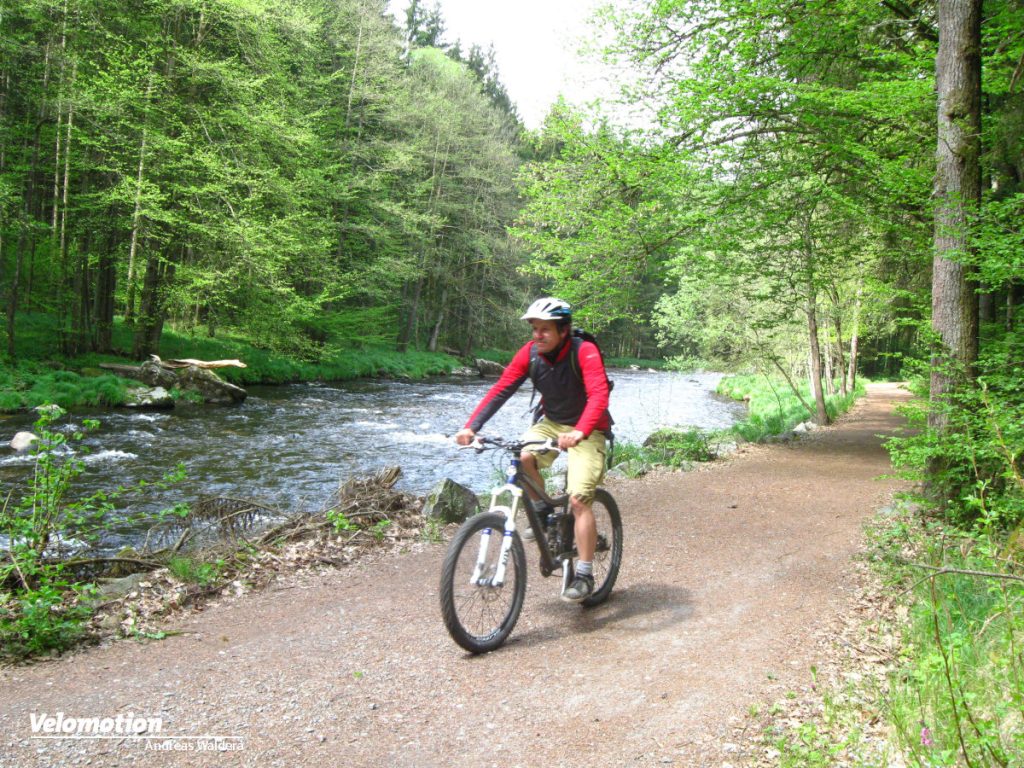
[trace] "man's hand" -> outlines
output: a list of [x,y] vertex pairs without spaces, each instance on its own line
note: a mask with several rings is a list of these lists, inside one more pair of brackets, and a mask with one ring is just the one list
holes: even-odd
[[475,438],[476,434],[473,430],[466,428],[460,430],[455,434],[454,439],[457,444],[463,446],[469,446]]
[[558,445],[561,450],[566,450],[575,446],[586,438],[585,437],[581,430],[572,430],[570,432],[560,435],[558,439]]

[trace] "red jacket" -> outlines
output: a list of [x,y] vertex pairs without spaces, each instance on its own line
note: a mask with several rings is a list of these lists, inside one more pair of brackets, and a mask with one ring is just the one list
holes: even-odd
[[[542,403],[549,414],[580,413],[572,426],[588,437],[596,429],[607,431],[611,425],[608,409],[609,397],[608,383],[600,352],[595,344],[584,340],[579,343],[577,356],[582,383],[572,365],[571,357],[573,345],[571,336],[557,352],[554,361],[543,355],[538,355],[538,365],[547,367],[539,372],[534,383],[542,394]],[[531,350],[534,342],[530,341],[520,348],[499,379],[484,396],[464,426],[478,433],[483,426],[518,389],[530,375]]]

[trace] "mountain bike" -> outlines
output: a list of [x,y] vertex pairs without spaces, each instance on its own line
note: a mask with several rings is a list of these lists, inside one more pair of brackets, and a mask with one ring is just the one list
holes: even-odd
[[[524,512],[539,551],[541,576],[547,577],[560,570],[563,591],[572,582],[577,555],[574,539],[574,521],[568,493],[552,497],[520,468],[520,452],[530,446],[540,446],[540,450],[560,450],[552,441],[513,441],[478,436],[471,447],[480,452],[490,449],[509,452],[505,482],[493,489],[488,510],[464,521],[449,545],[443,565],[440,582],[440,601],[445,627],[458,645],[475,654],[497,649],[510,636],[522,610],[526,589],[527,567],[523,542],[516,525],[520,512]],[[594,563],[594,592],[580,603],[587,608],[605,602],[612,590],[622,561],[623,533],[618,506],[607,490],[598,487],[592,504],[598,535]]]

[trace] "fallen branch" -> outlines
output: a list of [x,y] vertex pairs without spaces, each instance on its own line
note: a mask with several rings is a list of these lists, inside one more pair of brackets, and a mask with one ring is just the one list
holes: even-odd
[[904,560],[902,564],[934,572],[916,581],[900,594],[905,594],[912,591],[919,585],[930,579],[947,574],[952,574],[1012,581],[1024,583],[1024,577],[995,572],[935,566]]
[[61,561],[64,566],[76,566],[102,564],[112,564],[117,563],[137,565],[150,570],[162,567],[162,563],[156,561],[133,558],[121,557],[98,557],[94,558],[77,558],[64,561]]

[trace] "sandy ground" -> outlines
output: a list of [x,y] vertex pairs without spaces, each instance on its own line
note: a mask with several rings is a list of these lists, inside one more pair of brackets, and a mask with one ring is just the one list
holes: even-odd
[[[625,555],[616,589],[608,603],[589,611],[558,601],[559,578],[542,579],[532,562],[524,612],[508,643],[494,653],[472,658],[450,641],[441,622],[437,594],[444,544],[418,543],[402,554],[381,554],[346,568],[294,576],[255,593],[178,615],[170,627],[182,633],[157,642],[120,641],[35,665],[0,670],[0,765],[383,766],[740,766],[748,760],[751,708],[807,684],[830,626],[850,609],[853,593],[851,561],[861,544],[863,522],[890,498],[898,482],[880,477],[890,468],[879,437],[901,429],[893,404],[908,396],[894,385],[871,385],[868,397],[836,425],[789,444],[749,448],[730,459],[689,473],[661,474],[610,485],[625,519]],[[159,738],[42,739],[31,724],[59,712],[66,718],[161,718]]]

